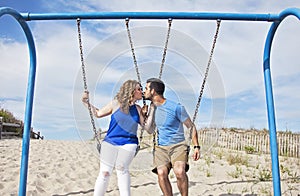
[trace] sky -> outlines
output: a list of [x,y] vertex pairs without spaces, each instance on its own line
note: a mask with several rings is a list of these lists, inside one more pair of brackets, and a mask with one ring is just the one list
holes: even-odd
[[[266,38],[271,22],[237,21],[222,21],[208,78],[195,123],[198,128],[211,127],[226,127],[263,129],[268,127],[263,70],[263,51]],[[80,100],[83,89],[76,20],[54,20],[52,21],[27,21],[34,38],[37,54],[37,66],[32,123],[33,130],[41,132],[45,139],[66,140],[90,139],[93,134],[88,112],[83,106]],[[92,103],[99,107],[103,106],[114,97],[120,86],[126,79],[137,79],[124,20],[82,20],[81,25],[82,39],[88,86]],[[295,1],[225,0],[221,1],[215,0],[206,1],[184,0],[146,1],[142,0],[126,1],[104,1],[86,0],[71,2],[64,0],[51,1],[41,0],[13,1],[1,0],[0,7],[10,7],[21,13],[62,13],[85,12],[158,12],[162,11],[175,12],[200,12],[277,14],[287,8],[300,7],[300,3]],[[192,117],[194,113],[216,27],[216,21],[173,20],[167,54],[162,78],[166,84],[166,97],[182,103]],[[300,67],[298,50],[300,50],[300,22],[296,17],[290,16],[281,23],[274,37],[271,54],[271,66],[277,130],[300,132]],[[29,56],[27,44],[23,31],[11,16],[5,15],[0,18],[0,54],[1,64],[0,107],[9,110],[19,119],[24,119],[29,62]],[[131,20],[129,24],[143,86],[148,78],[158,76],[168,24],[167,20]],[[96,119],[96,127],[104,130],[108,127],[109,117],[102,119]]]

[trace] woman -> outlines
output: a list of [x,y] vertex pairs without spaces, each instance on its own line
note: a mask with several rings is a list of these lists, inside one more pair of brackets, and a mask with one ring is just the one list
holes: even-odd
[[[143,125],[145,113],[142,110],[140,106],[135,102],[142,99],[142,92],[141,85],[135,80],[126,80],[121,87],[119,91],[113,100],[101,109],[99,109],[92,105],[90,106],[95,117],[101,118],[106,116],[111,115],[110,124],[106,136],[101,144],[100,159],[100,171],[95,184],[94,192],[94,196],[100,196],[105,194],[108,185],[109,179],[115,166],[118,179],[118,184],[120,195],[129,196],[130,194],[130,179],[129,166],[135,155],[138,143],[137,132],[138,124]],[[85,92],[82,97],[82,101],[86,107],[87,106],[89,97],[88,92]]]

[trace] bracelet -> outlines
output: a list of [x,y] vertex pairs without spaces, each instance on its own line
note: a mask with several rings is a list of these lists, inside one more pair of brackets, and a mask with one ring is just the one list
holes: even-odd
[[198,148],[200,151],[200,146],[194,146],[194,149]]

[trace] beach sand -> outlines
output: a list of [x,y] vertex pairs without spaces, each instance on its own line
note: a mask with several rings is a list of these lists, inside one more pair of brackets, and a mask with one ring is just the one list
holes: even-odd
[[[56,196],[93,195],[94,185],[99,169],[99,158],[92,142],[79,141],[31,140],[30,145],[27,185],[27,195]],[[188,173],[189,179],[189,195],[193,196],[208,195],[238,195],[242,196],[251,195],[273,195],[273,188],[271,174],[271,166],[270,155],[254,154],[246,154],[245,152],[229,151],[225,149],[213,148],[210,152],[206,152],[200,160],[196,162],[190,160],[190,169]],[[0,196],[11,196],[18,195],[19,186],[21,153],[22,149],[22,139],[6,139],[0,141]],[[131,190],[133,196],[158,196],[162,195],[158,185],[156,175],[151,172],[152,160],[151,147],[141,150],[135,158],[131,166]],[[280,157],[281,173],[281,189],[282,195],[289,195],[296,196],[300,194],[300,159],[285,157]],[[115,171],[110,180],[107,195],[115,196],[119,195]],[[174,195],[180,195],[176,185],[176,179],[171,171],[170,176],[173,189]]]

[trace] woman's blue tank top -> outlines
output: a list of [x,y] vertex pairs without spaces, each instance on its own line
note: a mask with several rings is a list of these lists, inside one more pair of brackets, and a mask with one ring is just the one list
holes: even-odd
[[108,131],[104,139],[104,141],[108,142],[114,145],[134,144],[138,144],[137,131],[138,126],[139,122],[139,115],[137,110],[136,105],[134,105],[129,107],[129,113],[127,114],[121,111],[120,108],[111,115],[111,119]]

